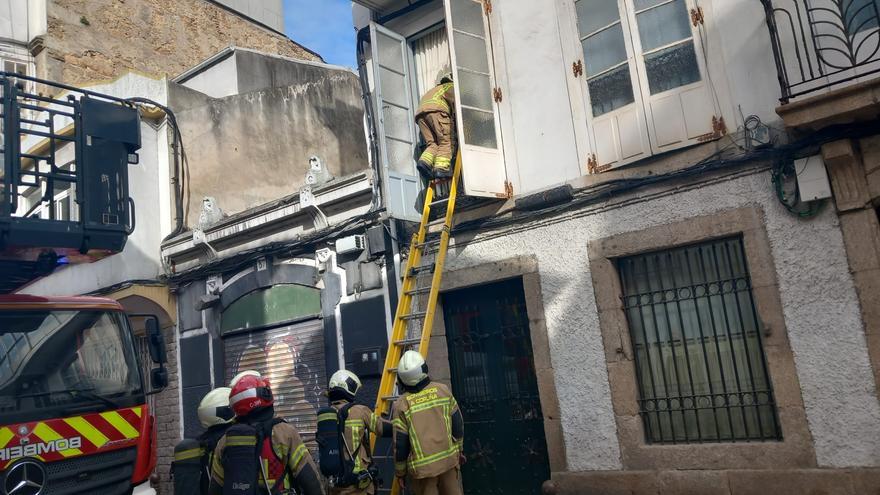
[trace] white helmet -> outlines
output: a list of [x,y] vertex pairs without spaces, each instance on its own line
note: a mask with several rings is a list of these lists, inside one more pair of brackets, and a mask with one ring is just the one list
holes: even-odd
[[198,417],[201,424],[205,429],[216,425],[229,423],[233,421],[235,416],[229,404],[230,388],[226,387],[219,387],[209,392],[201,401],[198,407]]
[[404,385],[411,386],[415,386],[428,377],[428,367],[422,355],[415,351],[410,350],[404,353],[400,360],[397,370],[398,378]]
[[349,401],[353,401],[357,393],[361,386],[361,381],[353,372],[346,370],[339,370],[332,375],[329,381],[328,394],[331,400],[338,400],[343,398]]

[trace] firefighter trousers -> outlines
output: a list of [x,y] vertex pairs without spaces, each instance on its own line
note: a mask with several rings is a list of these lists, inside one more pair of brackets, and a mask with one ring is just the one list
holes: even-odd
[[411,480],[411,486],[415,495],[463,495],[461,482],[460,469],[456,467],[445,472],[435,477]]
[[449,170],[452,158],[453,148],[453,130],[454,126],[450,114],[440,111],[435,111],[417,115],[416,120],[427,146],[419,160],[425,163],[435,170]]

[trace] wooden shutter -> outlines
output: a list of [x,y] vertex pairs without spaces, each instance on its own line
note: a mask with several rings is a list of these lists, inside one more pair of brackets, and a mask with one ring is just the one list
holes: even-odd
[[507,174],[503,156],[497,99],[504,97],[502,88],[497,88],[494,70],[489,21],[485,13],[489,4],[479,0],[444,0],[451,57],[455,75],[456,117],[458,140],[463,162],[463,182],[465,194],[473,196],[496,197],[507,197]]
[[580,147],[586,151],[586,170],[591,172],[602,171],[621,166],[649,156],[651,151],[647,122],[642,103],[633,44],[628,34],[629,22],[624,6],[619,7],[617,15],[623,32],[622,41],[626,56],[626,65],[629,70],[629,79],[633,92],[634,102],[599,115],[594,114],[590,91],[590,80],[593,75],[588,72],[588,62],[581,39],[591,34],[590,30],[582,28],[579,23],[575,0],[560,0],[558,7],[560,34],[568,51],[567,58],[569,77],[576,90],[571,92],[572,107],[582,109],[583,121],[588,125],[588,138],[579,135]]
[[379,25],[371,23],[371,37],[373,80],[375,97],[375,107],[379,138],[380,159],[385,175],[383,183],[387,210],[391,217],[419,222],[421,211],[416,208],[417,199],[421,186],[415,166],[416,135],[408,51],[407,42],[402,36]]
[[636,57],[640,86],[649,128],[653,153],[660,153],[696,143],[702,140],[711,139],[714,133],[713,118],[720,118],[720,113],[708,82],[706,62],[699,34],[690,16],[691,9],[697,10],[692,0],[679,0],[663,5],[658,8],[675,8],[680,1],[685,6],[674,19],[689,26],[699,71],[700,80],[651,95],[646,58],[642,53],[648,41],[641,38],[636,11],[632,6],[632,0],[627,0],[627,13],[630,25],[630,34],[638,53]]

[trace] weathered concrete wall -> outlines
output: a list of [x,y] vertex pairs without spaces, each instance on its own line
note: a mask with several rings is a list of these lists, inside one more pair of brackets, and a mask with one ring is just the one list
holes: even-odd
[[[298,192],[309,168],[309,157],[316,154],[334,177],[341,177],[369,168],[363,125],[363,106],[357,77],[349,71],[303,64],[262,56],[262,70],[274,75],[263,82],[254,78],[247,85],[264,89],[218,99],[213,99],[182,86],[171,85],[170,102],[179,120],[189,161],[189,201],[187,223],[191,227],[197,222],[203,196],[212,196],[226,213],[232,214]],[[261,64],[253,63],[248,70],[239,69],[239,74],[257,73]]]
[[113,79],[127,70],[134,70],[154,76],[176,75],[230,45],[252,48],[305,60],[320,60],[318,56],[282,35],[262,27],[215,4],[204,0],[51,0],[48,7],[48,30],[44,43],[45,48],[38,58],[38,73],[41,77],[73,84],[96,80]]
[[[785,212],[773,196],[769,173],[762,172],[682,192],[659,195],[654,199],[608,210],[564,218],[554,223],[547,221],[511,232],[480,235],[473,242],[451,248],[447,264],[449,271],[534,253],[538,258],[545,315],[561,415],[569,471],[612,470],[622,469],[617,433],[589,263],[587,245],[592,240],[745,206],[757,206],[763,209],[784,310],[786,326],[799,377],[806,412],[819,467],[880,466],[880,409],[871,371],[858,302],[845,256],[842,236],[837,217],[829,208],[812,220],[803,221]],[[465,235],[455,240],[463,243]]]

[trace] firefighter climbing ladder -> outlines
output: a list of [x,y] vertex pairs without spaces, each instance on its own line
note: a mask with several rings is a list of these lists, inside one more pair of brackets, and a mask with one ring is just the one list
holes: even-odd
[[[402,284],[401,293],[395,317],[378,394],[375,412],[380,413],[389,412],[396,397],[396,367],[403,353],[416,347],[423,356],[428,356],[428,350],[454,214],[461,168],[461,156],[458,152],[455,162],[452,180],[434,180],[426,190],[423,210],[419,228],[412,238]],[[447,205],[442,222],[430,219],[432,208]],[[427,241],[429,227],[443,225],[438,239]],[[435,200],[435,189],[447,185],[449,190],[448,195]],[[430,286],[418,285],[430,275]],[[399,490],[396,483],[392,483],[391,493],[396,494]],[[371,439],[375,447],[376,436]]]

